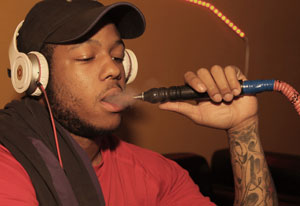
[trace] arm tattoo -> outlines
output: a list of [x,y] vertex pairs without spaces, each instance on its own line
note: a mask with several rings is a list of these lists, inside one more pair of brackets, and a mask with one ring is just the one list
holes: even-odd
[[233,131],[229,131],[229,139],[231,158],[232,165],[233,169],[235,186],[235,200],[234,205],[245,206],[261,206],[278,205],[277,194],[273,182],[272,178],[267,165],[262,147],[260,141],[258,133],[258,125],[257,121],[247,125]]

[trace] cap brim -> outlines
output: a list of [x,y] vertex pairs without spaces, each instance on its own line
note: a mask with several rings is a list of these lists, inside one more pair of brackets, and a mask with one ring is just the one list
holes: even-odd
[[50,43],[66,43],[75,41],[82,38],[90,32],[105,16],[109,15],[110,19],[116,26],[120,34],[122,39],[128,39],[135,38],[143,34],[145,27],[145,19],[141,11],[132,4],[125,2],[121,2],[106,6],[92,8],[81,13],[67,20],[59,27],[54,31],[46,38],[45,42]]

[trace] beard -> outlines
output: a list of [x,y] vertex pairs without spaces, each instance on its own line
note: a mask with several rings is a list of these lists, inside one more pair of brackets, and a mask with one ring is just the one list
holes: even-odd
[[[119,126],[119,125],[115,128],[111,129],[107,129],[95,126],[79,117],[78,113],[70,106],[68,106],[67,102],[72,102],[73,105],[79,105],[80,100],[70,93],[64,86],[58,87],[55,82],[50,79],[47,88],[47,94],[49,101],[55,120],[59,122],[65,129],[74,134],[78,136],[90,139],[95,140],[95,139],[100,140],[111,135]],[[65,100],[65,97],[70,98]]]

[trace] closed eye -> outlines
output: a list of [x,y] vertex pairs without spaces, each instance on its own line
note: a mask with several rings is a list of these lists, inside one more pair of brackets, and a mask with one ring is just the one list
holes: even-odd
[[124,59],[125,58],[112,57],[112,60],[118,63],[122,63]]
[[77,61],[84,62],[88,62],[93,60],[95,58],[93,57],[89,57],[87,58],[80,58],[75,60]]

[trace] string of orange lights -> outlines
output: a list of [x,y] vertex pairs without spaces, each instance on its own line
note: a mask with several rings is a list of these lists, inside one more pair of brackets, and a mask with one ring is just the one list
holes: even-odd
[[249,60],[250,52],[248,39],[243,31],[227,17],[217,8],[211,3],[205,1],[199,0],[185,0],[185,1],[208,9],[219,18],[233,31],[241,38],[244,40],[246,45],[245,50],[245,64],[244,73],[247,77],[249,70]]
[[212,4],[205,1],[199,0],[185,0],[188,2],[193,3],[200,6],[204,7],[208,9],[212,12],[218,17],[226,24],[236,33],[242,38],[245,38],[245,33],[236,25],[228,18],[218,9]]

